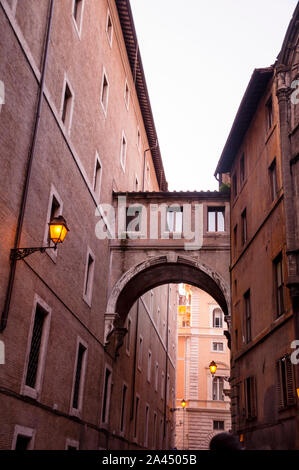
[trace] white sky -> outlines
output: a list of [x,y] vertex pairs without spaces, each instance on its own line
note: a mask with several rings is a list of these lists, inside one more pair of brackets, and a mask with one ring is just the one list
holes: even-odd
[[149,93],[165,171],[170,190],[213,190],[219,187],[213,175],[239,105],[254,68],[266,67],[274,63],[281,48],[284,35],[298,0],[131,0],[131,4]]

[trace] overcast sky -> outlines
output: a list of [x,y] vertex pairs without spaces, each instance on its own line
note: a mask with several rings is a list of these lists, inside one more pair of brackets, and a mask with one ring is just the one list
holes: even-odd
[[274,63],[280,50],[285,33],[298,0],[131,0],[131,4],[152,108],[167,180],[170,190],[217,190],[217,183],[213,175],[239,105],[254,68],[266,67]]

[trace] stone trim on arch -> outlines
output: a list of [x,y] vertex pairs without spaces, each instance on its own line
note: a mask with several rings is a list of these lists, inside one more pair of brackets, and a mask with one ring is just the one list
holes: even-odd
[[186,256],[172,252],[166,255],[148,258],[140,263],[131,267],[130,269],[123,274],[113,287],[108,300],[105,316],[105,327],[104,336],[105,344],[109,344],[112,338],[111,337],[113,332],[117,333],[118,338],[120,329],[123,336],[126,332],[124,328],[120,328],[117,324],[120,319],[117,309],[117,304],[120,294],[130,281],[140,273],[152,267],[169,263],[181,265],[190,266],[204,273],[212,279],[221,291],[225,299],[228,313],[230,310],[230,291],[229,286],[220,274],[205,264],[192,257]]

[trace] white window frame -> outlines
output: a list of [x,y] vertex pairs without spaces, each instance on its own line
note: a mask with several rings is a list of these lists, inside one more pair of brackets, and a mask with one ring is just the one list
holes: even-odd
[[[101,189],[103,172],[103,167],[102,162],[97,151],[96,150],[94,167],[93,182],[93,189],[95,196],[98,201],[100,200],[101,193]],[[98,187],[96,187],[97,171],[97,164],[99,164],[100,168],[100,177]]]
[[[53,184],[51,184],[49,197],[48,202],[47,216],[46,221],[43,242],[44,246],[48,245],[49,226],[48,224],[50,221],[53,198],[54,196],[57,201],[58,201],[59,205],[59,210],[57,215],[59,216],[62,215],[63,211],[63,202],[57,190]],[[56,250],[52,249],[50,250],[46,250],[47,255],[51,258],[54,263],[56,263],[57,259],[58,251],[58,247]],[[53,244],[50,240],[50,246],[53,246]]]
[[[140,413],[141,404],[140,395],[137,393],[136,392],[134,403],[134,424],[133,433],[133,442],[137,443],[138,441],[139,431]],[[138,397],[138,412],[136,416],[136,400]],[[135,428],[136,430],[136,436],[135,433]]]
[[36,431],[35,429],[19,425],[15,425],[14,429],[14,433],[13,437],[11,450],[15,450],[17,441],[17,438],[19,435],[30,438],[30,442],[27,450],[33,450],[34,448],[34,443],[35,439]]
[[[70,409],[70,415],[75,416],[80,418],[81,416],[84,395],[85,381],[87,365],[88,347],[87,343],[80,337],[78,335],[77,340],[76,351],[74,368],[73,375],[73,381],[71,394]],[[85,348],[84,356],[83,358],[81,370],[79,390],[78,403],[78,408],[73,408],[73,398],[75,386],[77,369],[78,357],[79,348],[80,344]]]
[[[94,254],[88,245],[87,250],[85,266],[85,270],[83,288],[83,299],[87,304],[90,308],[92,304],[93,287],[94,283],[95,264],[96,260],[96,259]],[[92,263],[92,267],[90,272],[88,271],[89,263],[89,258],[92,258],[93,262]],[[90,276],[88,280],[88,290],[86,294],[85,290],[85,286],[86,287],[88,272]]]
[[158,392],[158,388],[159,376],[159,364],[156,360],[155,367],[155,392]]
[[79,39],[81,39],[82,32],[82,28],[83,18],[84,12],[85,0],[80,0],[82,1],[81,10],[80,14],[79,25],[78,25],[77,21],[74,16],[74,12],[75,0],[73,0],[72,5],[72,15],[73,23],[75,27],[75,29],[78,35]]
[[[61,102],[60,113],[60,117],[62,125],[62,126],[65,130],[66,134],[70,136],[71,134],[71,130],[73,114],[74,106],[75,94],[70,82],[69,78],[68,78],[66,73],[64,73],[63,90]],[[72,96],[71,101],[69,113],[69,118],[67,123],[63,123],[62,116],[64,104],[64,99],[65,95],[66,85],[67,85],[70,91]]]
[[[212,340],[211,343],[211,352],[219,353],[221,354],[225,353],[225,346],[224,341],[216,340]],[[214,349],[213,347],[214,343],[217,344],[222,344],[223,346],[223,350],[218,349]]]
[[164,400],[165,384],[165,373],[163,370],[161,373],[161,399]]
[[124,99],[127,110],[129,110],[130,98],[130,89],[129,87],[127,77],[125,81],[124,95]]
[[[124,173],[125,173],[126,163],[127,151],[127,147],[128,145],[126,136],[124,131],[122,131],[121,141],[120,158],[121,167],[122,167]],[[124,147],[123,142],[125,142],[125,146]]]
[[79,441],[69,438],[66,439],[65,450],[68,450],[68,446],[70,446],[76,448],[78,451],[79,449]]
[[[106,24],[105,29],[108,41],[109,44],[112,49],[113,37],[114,29],[112,20],[109,8],[107,11],[106,22]],[[110,18],[111,28],[111,35],[109,35],[109,30],[108,26],[109,24],[109,20]]]
[[[105,363],[103,379],[102,403],[101,410],[101,425],[105,427],[108,427],[110,415],[110,402],[111,398],[112,382],[112,369],[108,363]],[[105,394],[105,386],[106,374],[106,370],[109,370],[110,374],[108,381],[107,390],[106,402],[105,411],[105,420],[103,421],[104,402]]]
[[[100,92],[100,101],[101,105],[105,118],[106,118],[108,110],[109,95],[110,85],[105,67],[103,65],[102,76]],[[102,101],[103,95],[104,84],[104,80],[106,80],[107,84],[107,91],[105,103]]]
[[[30,397],[34,399],[39,400],[42,388],[43,379],[45,371],[45,365],[48,343],[50,328],[52,310],[50,306],[35,292],[33,303],[29,333],[27,344],[27,348],[25,362],[21,387],[21,394]],[[33,330],[35,320],[35,316],[37,305],[39,305],[46,313],[44,321],[40,347],[36,381],[35,387],[33,388],[27,385],[26,384],[26,379],[30,353]]]

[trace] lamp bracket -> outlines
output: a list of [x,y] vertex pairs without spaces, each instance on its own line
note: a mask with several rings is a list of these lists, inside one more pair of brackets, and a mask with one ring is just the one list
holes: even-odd
[[11,249],[10,254],[10,260],[15,261],[23,259],[33,253],[38,251],[42,253],[43,253],[48,249],[52,249],[56,250],[57,248],[57,244],[52,245],[54,246],[39,247],[35,247],[21,248]]

